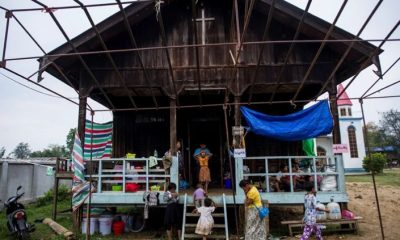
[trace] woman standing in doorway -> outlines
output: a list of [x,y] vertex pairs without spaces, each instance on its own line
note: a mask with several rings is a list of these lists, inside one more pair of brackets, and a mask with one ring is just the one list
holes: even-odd
[[265,240],[267,236],[264,220],[261,220],[257,208],[262,207],[261,197],[256,187],[252,186],[247,180],[240,180],[239,186],[242,188],[246,195],[245,205],[246,209],[245,224],[245,240]]

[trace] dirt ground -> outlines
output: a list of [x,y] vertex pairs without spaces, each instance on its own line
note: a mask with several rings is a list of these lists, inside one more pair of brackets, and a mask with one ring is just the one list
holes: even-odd
[[[348,183],[346,186],[350,201],[348,206],[357,216],[361,216],[363,218],[360,222],[359,227],[359,235],[351,234],[340,234],[323,236],[325,240],[350,239],[358,240],[365,239],[382,239],[381,234],[377,209],[377,206],[373,189],[373,185],[370,183]],[[396,204],[400,204],[400,187],[384,186],[379,186],[378,193],[384,229],[385,239],[390,240],[396,240],[400,239],[400,207]],[[299,236],[289,238],[285,238],[292,240],[299,239]]]
[[[348,183],[346,186],[350,201],[347,207],[351,210],[358,216],[363,218],[359,223],[359,235],[349,233],[337,234],[323,234],[325,240],[340,240],[345,239],[363,240],[367,239],[369,240],[382,239],[380,229],[376,202],[372,184],[370,183]],[[385,238],[387,240],[396,240],[400,239],[400,207],[395,204],[400,204],[400,187],[384,186],[379,186],[378,189],[379,199],[384,228]],[[132,236],[124,236],[122,239],[166,239],[165,232],[160,232],[156,233],[147,233],[137,234],[132,238]],[[287,216],[271,216],[271,218],[282,218],[293,219],[293,215],[298,215],[303,210],[297,211],[296,208],[293,212],[289,211]],[[293,237],[283,237],[279,239],[296,240],[300,238],[300,234]],[[316,239],[314,237],[310,239]]]

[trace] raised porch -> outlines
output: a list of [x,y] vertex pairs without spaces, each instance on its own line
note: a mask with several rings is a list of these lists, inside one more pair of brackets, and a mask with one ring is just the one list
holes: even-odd
[[[296,179],[305,178],[313,182],[318,194],[318,199],[322,202],[329,202],[332,196],[336,202],[348,202],[348,196],[346,192],[342,158],[340,156],[320,157],[290,156],[265,156],[263,157],[256,157],[238,158],[234,159],[235,165],[235,173],[236,193],[235,198],[237,204],[243,203],[245,197],[243,192],[238,185],[239,180],[246,178],[251,181],[260,190],[263,200],[267,200],[271,204],[301,204],[304,200],[304,191]],[[149,158],[139,158],[127,159],[123,158],[103,159],[92,159],[94,172],[93,170],[92,178],[94,183],[97,187],[97,192],[92,195],[91,203],[98,205],[138,205],[143,204],[143,195],[145,191],[149,191],[152,186],[160,186],[159,191],[161,195],[165,190],[167,180],[168,181],[179,183],[177,164],[177,159],[175,156],[172,161],[172,166],[169,171],[165,171],[162,167],[162,158],[157,158],[158,165],[149,168]],[[208,195],[218,204],[222,204],[221,200],[221,196],[224,192],[226,196],[226,204],[230,205],[234,203],[233,189],[211,188]],[[282,178],[290,179],[287,186],[279,191],[273,188],[276,178],[284,179]],[[304,172],[295,172],[292,166],[305,161],[309,162]],[[184,190],[178,190],[182,196],[186,193],[188,196],[188,201],[192,202],[192,194],[195,189],[186,189]],[[284,165],[288,167],[288,172],[279,172],[277,166]],[[134,184],[139,188],[134,192],[129,192],[129,184]],[[329,191],[326,186],[322,186],[327,179],[331,182]],[[160,203],[164,204],[161,196]],[[86,175],[88,179],[91,175]]]

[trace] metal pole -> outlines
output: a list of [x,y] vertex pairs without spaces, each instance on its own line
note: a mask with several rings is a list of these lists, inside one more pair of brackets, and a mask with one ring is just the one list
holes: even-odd
[[229,148],[230,141],[229,140],[229,135],[228,126],[227,115],[226,111],[227,107],[226,105],[223,105],[224,116],[225,124],[226,138],[227,142],[227,146],[229,161],[230,171],[231,175],[233,200],[234,207],[234,211],[236,227],[236,231],[237,235],[239,232],[239,228],[238,221],[239,221],[237,212],[236,197],[235,184],[233,184],[233,167],[231,158],[232,158],[229,153],[230,149]]
[[5,16],[7,19],[5,32],[4,43],[3,50],[2,59],[0,63],[0,67],[5,67],[6,65],[5,57],[6,53],[7,43],[8,37],[9,25],[9,21],[12,16],[12,12],[8,11],[7,10]]
[[[371,171],[371,173],[373,184],[375,197],[377,205],[377,208],[380,226],[382,240],[386,239],[385,238],[384,234],[384,230],[382,220],[381,214],[379,200],[376,185],[375,179],[375,175],[373,171]],[[367,147],[368,152],[368,156],[371,160],[371,153],[369,145],[369,143],[367,135],[367,127],[365,119],[364,111],[363,106],[363,100],[361,97],[359,100],[361,106],[363,122],[364,126],[364,134],[365,140]]]

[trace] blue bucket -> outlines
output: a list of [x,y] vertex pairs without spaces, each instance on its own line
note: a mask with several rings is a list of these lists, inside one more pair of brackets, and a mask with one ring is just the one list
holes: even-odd
[[224,179],[224,187],[227,189],[231,189],[232,187],[232,183],[231,179]]

